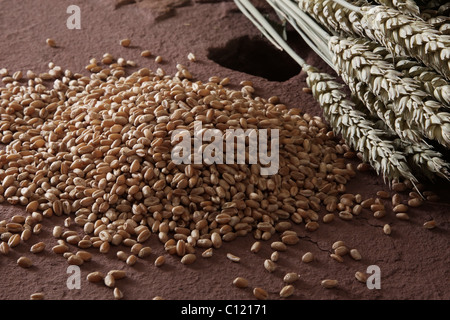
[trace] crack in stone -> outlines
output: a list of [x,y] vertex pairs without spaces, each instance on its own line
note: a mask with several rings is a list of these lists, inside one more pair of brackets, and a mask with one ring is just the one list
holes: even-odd
[[329,249],[325,249],[321,248],[317,241],[312,240],[311,237],[310,237],[306,235],[300,236],[302,235],[298,235],[299,238],[303,240],[305,240],[311,243],[315,244],[318,249],[325,252],[330,252],[330,250]]

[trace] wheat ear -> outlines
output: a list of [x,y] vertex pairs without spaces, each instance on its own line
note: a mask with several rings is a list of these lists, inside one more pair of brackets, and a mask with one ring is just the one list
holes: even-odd
[[[298,2],[299,8],[313,17],[318,22],[328,30],[333,33],[344,34],[354,36],[358,36],[365,37],[364,29],[360,23],[362,16],[359,12],[352,11],[343,7],[338,3],[331,0],[318,0],[314,1],[310,0],[299,0]],[[350,1],[351,3],[357,6],[366,6],[370,4],[365,0]]]
[[417,18],[403,14],[397,10],[389,8],[385,6],[373,6],[371,7],[362,7],[361,11],[363,15],[361,22],[364,27],[371,30],[371,39],[378,42],[390,50],[393,54],[403,56],[411,56],[440,73],[448,79],[450,79],[450,36],[445,35],[437,30],[431,25]]
[[384,53],[379,53],[388,61],[394,64],[396,69],[402,72],[405,77],[415,78],[421,86],[421,89],[430,94],[433,98],[441,103],[447,110],[450,109],[450,84],[447,79],[433,69],[425,66],[416,60],[409,57],[393,57],[389,52],[385,51]]
[[392,106],[396,116],[401,116],[412,126],[416,127],[424,137],[434,140],[447,147],[450,147],[450,113],[440,111],[443,105],[432,99],[426,92],[420,90],[420,86],[417,81],[411,78],[402,77],[401,73],[395,69],[393,65],[384,60],[382,56],[370,50],[370,46],[366,40],[360,40],[352,38],[341,38],[334,36],[329,40],[329,47],[333,54],[333,62],[337,68],[339,75],[343,73],[350,77],[358,79],[358,81],[366,83],[374,94],[380,97],[386,106]]
[[[365,115],[365,118],[373,122],[374,127],[384,132],[384,139],[392,141],[396,149],[404,154],[411,167],[417,175],[423,176],[433,182],[437,176],[445,179],[450,180],[450,164],[444,158],[442,154],[426,143],[422,142],[416,143],[399,137],[397,127],[393,129],[389,124],[391,119],[386,119],[386,114],[379,111],[384,110],[390,111],[384,105],[382,101],[373,96],[372,92],[368,89],[364,90],[365,83],[357,83],[357,96],[352,91],[356,108]],[[371,112],[369,105],[373,105],[376,113]],[[367,95],[374,100],[367,101]],[[362,101],[361,96],[363,91],[364,93],[362,98],[366,100]]]
[[348,144],[353,148],[361,152],[363,156],[363,161],[369,162],[378,174],[382,174],[385,180],[403,178],[413,181],[417,181],[407,163],[405,156],[396,150],[392,142],[382,138],[385,133],[383,131],[375,129],[375,124],[367,119],[364,113],[354,109],[354,103],[346,98],[346,94],[342,91],[343,85],[335,81],[335,79],[328,74],[319,72],[315,67],[308,66],[303,70],[307,72],[307,84],[311,89],[314,96],[323,110],[323,113],[336,133],[341,135]]

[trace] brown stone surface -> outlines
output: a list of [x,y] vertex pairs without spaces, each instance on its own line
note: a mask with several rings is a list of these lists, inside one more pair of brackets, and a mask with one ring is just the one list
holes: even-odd
[[[148,258],[141,259],[131,267],[116,259],[115,252],[126,248],[114,248],[107,254],[99,254],[95,249],[88,249],[93,255],[92,261],[82,264],[81,289],[69,290],[66,285],[68,264],[63,257],[53,254],[50,249],[57,242],[51,235],[53,226],[62,224],[62,218],[44,219],[42,233],[12,249],[7,257],[0,255],[0,300],[28,299],[31,293],[44,292],[46,299],[113,299],[113,290],[104,285],[87,283],[86,274],[95,271],[106,273],[113,268],[126,270],[128,278],[115,281],[125,299],[145,300],[158,296],[168,299],[223,300],[253,299],[252,288],[259,287],[266,289],[270,299],[279,299],[283,276],[290,271],[300,273],[300,279],[294,283],[295,290],[288,300],[315,299],[449,299],[450,254],[449,183],[434,187],[444,200],[439,203],[426,203],[423,207],[409,209],[410,221],[397,220],[392,212],[382,219],[375,219],[367,209],[350,222],[338,218],[314,232],[305,231],[304,225],[294,227],[301,237],[300,242],[280,254],[277,271],[269,274],[262,264],[273,253],[269,242],[264,242],[261,251],[256,254],[250,252],[253,236],[239,238],[215,251],[212,258],[201,258],[199,249],[196,263],[182,266],[178,257],[166,255],[156,236],[147,241],[154,251]],[[83,74],[90,58],[101,58],[105,52],[138,62],[138,66],[155,69],[154,56],[161,55],[165,61],[161,66],[170,74],[175,74],[177,62],[186,65],[197,80],[207,81],[210,76],[231,77],[231,87],[238,88],[241,80],[252,80],[256,90],[255,94],[267,98],[276,94],[283,103],[315,115],[321,115],[321,110],[310,95],[301,90],[306,86],[303,72],[283,82],[273,81],[223,67],[208,58],[208,50],[213,47],[225,47],[228,41],[245,36],[260,37],[259,31],[239,12],[232,1],[209,2],[192,0],[188,5],[176,8],[172,16],[158,21],[146,18],[154,13],[133,2],[116,8],[117,0],[75,0],[70,3],[81,7],[82,30],[70,30],[66,29],[67,3],[59,0],[28,0],[16,1],[0,0],[0,68],[7,67],[11,73],[18,70],[44,72],[50,62]],[[348,191],[361,194],[365,197],[373,197],[378,190],[389,190],[380,177],[369,171],[358,174],[348,185]],[[378,265],[381,270],[381,290],[371,290],[355,279],[355,271],[365,271],[369,265]],[[330,258],[331,246],[337,240],[343,240],[351,248],[357,248],[363,259],[357,262],[347,255],[342,264]],[[318,66],[326,72],[331,70],[304,45],[300,53],[309,63]],[[0,220],[7,219],[16,214],[26,215],[24,208],[1,205]],[[32,259],[34,265],[28,269],[18,268],[16,262],[21,255]],[[31,245],[43,240],[47,245],[44,253],[34,254],[29,252]],[[249,280],[249,288],[239,289],[231,284],[238,275]],[[326,278],[339,280],[338,288],[324,289],[320,283]],[[316,260],[307,264],[301,262],[301,258],[308,250],[314,254]],[[431,218],[437,222],[436,229],[426,230],[421,226]],[[165,255],[166,261],[162,267],[156,268],[153,261],[160,255]],[[133,44],[127,48],[119,46],[119,39],[130,38]],[[384,223],[391,223],[392,233],[389,237],[382,233]],[[240,263],[234,263],[225,257],[228,252],[241,258]],[[49,48],[44,41],[48,38],[54,38],[58,48]],[[140,52],[147,49],[154,53],[152,58],[141,57]],[[191,63],[187,58],[188,52],[193,52],[199,61]]]

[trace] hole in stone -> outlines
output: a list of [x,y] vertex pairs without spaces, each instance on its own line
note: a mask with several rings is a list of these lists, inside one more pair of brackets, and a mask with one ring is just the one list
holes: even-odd
[[[229,41],[224,47],[210,48],[208,54],[208,58],[224,67],[249,74],[264,78],[271,81],[276,81],[283,82],[300,73],[301,67],[285,52],[279,50],[264,38],[244,36]],[[288,33],[288,39],[298,42],[300,38],[294,39],[295,34]]]

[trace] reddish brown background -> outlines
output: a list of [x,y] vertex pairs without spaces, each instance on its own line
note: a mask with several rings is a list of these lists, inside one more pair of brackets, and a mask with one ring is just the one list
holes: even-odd
[[[131,268],[114,258],[116,250],[111,250],[107,255],[95,254],[93,260],[82,266],[81,290],[68,290],[66,286],[68,264],[64,258],[51,253],[50,249],[57,241],[50,236],[53,225],[62,225],[62,219],[54,218],[44,220],[42,233],[13,249],[8,256],[0,256],[0,300],[28,299],[31,293],[44,292],[47,299],[113,299],[112,290],[102,285],[89,283],[84,279],[89,272],[116,269],[127,269],[128,278],[117,282],[126,299],[142,300],[160,296],[166,299],[232,299],[253,299],[251,287],[261,286],[269,292],[269,299],[279,299],[278,293],[283,286],[282,277],[287,272],[297,272],[301,275],[291,299],[450,299],[449,202],[431,203],[410,212],[411,221],[399,221],[391,214],[381,220],[374,219],[367,211],[350,222],[338,220],[329,225],[323,225],[314,233],[305,232],[303,226],[295,226],[302,240],[280,255],[278,270],[271,274],[264,270],[263,262],[272,252],[267,242],[258,254],[249,253],[250,247],[254,240],[249,236],[227,243],[209,259],[200,258],[191,266],[183,266],[177,257],[166,255],[166,263],[161,269],[152,265],[157,256],[165,252],[155,236],[148,241],[154,253]],[[259,32],[237,9],[232,1],[184,1],[168,0],[150,1],[74,0],[69,2],[57,0],[26,0],[16,1],[0,0],[0,68],[7,67],[11,72],[30,69],[39,72],[46,71],[48,61],[82,74],[90,58],[100,59],[105,52],[137,62],[140,67],[158,68],[152,58],[141,58],[140,51],[147,49],[164,58],[163,68],[170,74],[175,74],[177,62],[186,65],[197,80],[206,81],[210,76],[229,77],[236,88],[241,80],[253,80],[257,95],[267,98],[277,94],[283,103],[315,115],[321,115],[320,109],[311,96],[301,91],[305,85],[305,75],[301,73],[283,82],[272,81],[223,67],[208,58],[208,48],[225,46],[228,41],[245,35],[260,37]],[[372,173],[360,173],[348,184],[348,191],[359,193],[367,197],[382,189],[389,190],[381,178]],[[364,258],[357,262],[346,256],[341,264],[329,258],[332,242],[343,239],[349,247],[357,248]],[[371,290],[355,280],[354,274],[374,264],[381,268],[381,290]],[[81,30],[66,29],[67,7],[70,3],[81,7]],[[300,52],[307,62],[318,66],[325,71],[331,71],[304,45]],[[15,214],[25,215],[23,208],[1,205],[0,220],[7,219]],[[33,258],[34,266],[27,270],[17,267],[16,260],[21,254]],[[46,252],[36,255],[29,253],[29,246],[39,241],[46,241]],[[340,286],[329,291],[320,286],[320,281],[326,278],[339,279]],[[233,279],[239,275],[249,280],[250,287],[242,290],[232,286]],[[308,251],[315,253],[316,261],[310,264],[301,263],[301,256]],[[433,230],[425,230],[421,224],[434,218],[439,226]],[[392,236],[383,235],[382,229],[383,223],[391,223],[393,230]],[[123,48],[117,43],[124,38],[133,39],[131,48]],[[449,185],[444,183],[437,190],[444,199],[448,195]],[[229,252],[241,257],[239,264],[229,261],[225,256]],[[56,39],[59,48],[50,48],[44,42],[49,37]],[[188,52],[194,52],[199,62],[193,63],[186,59]]]

